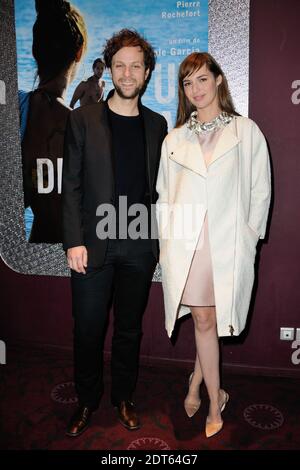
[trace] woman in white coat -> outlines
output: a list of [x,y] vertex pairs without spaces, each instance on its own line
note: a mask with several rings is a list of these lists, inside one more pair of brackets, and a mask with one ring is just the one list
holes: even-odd
[[171,336],[176,319],[191,312],[194,323],[197,354],[194,369],[189,381],[189,389],[184,405],[189,417],[193,416],[200,406],[199,387],[204,378],[210,401],[209,413],[206,422],[206,436],[210,437],[222,429],[223,423],[221,414],[229,398],[229,394],[220,388],[218,336],[239,335],[246,323],[254,277],[254,263],[258,238],[264,238],[270,201],[270,172],[268,152],[264,136],[252,120],[240,116],[235,112],[224,73],[209,53],[191,53],[182,63],[179,70],[179,100],[176,126],[164,140],[157,184],[158,195],[157,213],[160,241],[160,262],[162,273],[167,333]]

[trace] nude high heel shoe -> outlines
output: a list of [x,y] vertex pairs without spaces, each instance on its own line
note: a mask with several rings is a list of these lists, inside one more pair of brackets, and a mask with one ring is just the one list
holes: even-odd
[[[220,421],[222,422],[210,422],[208,417],[207,416],[206,422],[205,433],[207,438],[211,437],[216,434],[222,429],[223,425],[223,420]],[[220,390],[223,396],[223,398],[222,402],[220,406],[220,412],[222,413],[224,410],[229,399],[229,394],[225,391],[221,389],[222,390]]]
[[[188,394],[184,401],[184,406],[186,413],[189,418],[193,417],[195,413],[199,410],[201,404],[201,400],[199,398],[197,401],[189,399],[189,394]],[[193,371],[190,375],[189,380],[189,386],[190,386],[193,376],[194,372]]]

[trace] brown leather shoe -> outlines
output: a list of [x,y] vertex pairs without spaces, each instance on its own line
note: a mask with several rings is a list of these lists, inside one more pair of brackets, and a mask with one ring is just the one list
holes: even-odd
[[135,406],[133,402],[126,400],[128,401],[121,401],[118,406],[115,407],[118,413],[119,422],[126,428],[130,430],[135,430],[140,428],[140,422],[137,414],[135,410]]
[[88,427],[90,418],[93,412],[93,410],[89,409],[90,408],[84,406],[80,406],[76,411],[72,417],[70,421],[65,434],[71,437],[75,437],[79,435],[84,432],[87,428]]

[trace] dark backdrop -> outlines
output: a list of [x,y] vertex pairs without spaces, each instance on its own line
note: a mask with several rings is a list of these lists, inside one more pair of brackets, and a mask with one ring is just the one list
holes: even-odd
[[[250,117],[256,121],[265,134],[269,144],[272,159],[273,185],[272,217],[268,237],[259,250],[259,271],[247,329],[241,337],[222,341],[223,361],[226,367],[244,372],[268,374],[299,375],[300,366],[291,362],[292,342],[279,340],[279,331],[281,326],[300,327],[300,246],[299,242],[300,224],[299,210],[300,202],[300,104],[292,104],[293,82],[300,79],[300,4],[299,0],[252,0],[250,14]],[[72,348],[72,324],[69,279],[23,275],[12,272],[1,260],[0,265],[1,299],[0,339],[6,341],[8,362],[10,346],[17,343]],[[144,334],[141,353],[145,360],[159,360],[190,361],[194,359],[195,350],[191,317],[179,322],[179,333],[171,343],[164,330],[163,305],[161,285],[154,282],[144,320]],[[111,332],[110,327],[105,349],[109,352]]]

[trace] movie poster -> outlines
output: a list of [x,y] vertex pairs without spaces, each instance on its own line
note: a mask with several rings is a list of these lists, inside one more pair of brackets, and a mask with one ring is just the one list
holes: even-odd
[[[80,62],[74,79],[68,86],[62,99],[68,107],[77,86],[93,75],[93,64],[96,58],[102,58],[102,52],[105,42],[114,33],[123,28],[135,29],[151,42],[156,52],[157,64],[142,100],[143,104],[165,116],[170,130],[175,122],[177,103],[177,73],[180,62],[191,52],[208,51],[208,0],[201,0],[193,2],[168,0],[146,2],[139,0],[75,0],[71,3],[80,10],[86,23],[88,35],[88,44],[86,53]],[[30,141],[35,146],[39,136],[35,135],[34,130],[28,126],[28,115],[34,111],[32,92],[38,87],[39,81],[36,71],[36,65],[32,55],[32,28],[36,17],[35,0],[15,0],[15,11],[17,46],[18,86],[20,93],[22,150],[25,206],[26,239],[32,243],[61,243],[61,184],[63,160],[63,128],[55,129],[53,115],[49,119],[49,134],[46,142],[38,142],[41,155],[30,151]],[[103,100],[113,87],[108,70],[104,70],[101,80],[104,86]],[[40,118],[47,125],[47,116],[41,114]],[[55,36],[55,24],[52,32]],[[31,157],[30,166],[27,162]],[[77,100],[75,107],[79,105]]]

